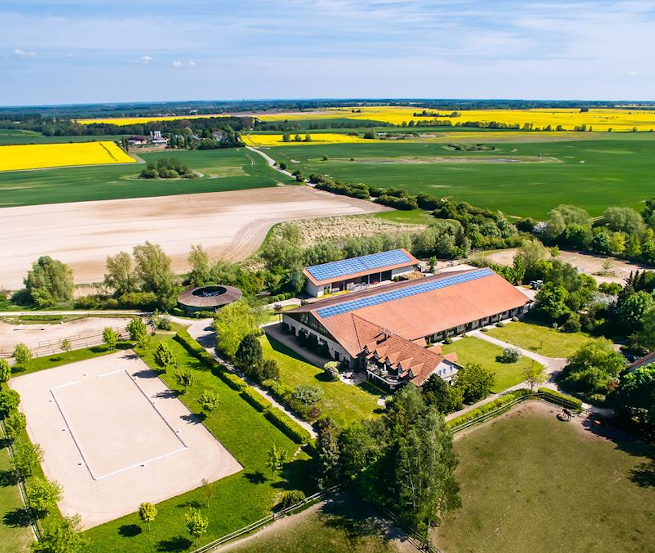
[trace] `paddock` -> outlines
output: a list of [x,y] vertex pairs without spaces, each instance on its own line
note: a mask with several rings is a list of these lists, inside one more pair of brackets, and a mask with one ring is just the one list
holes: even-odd
[[64,491],[59,507],[64,515],[80,514],[84,528],[89,528],[138,510],[139,504],[145,501],[156,503],[200,486],[203,479],[212,482],[240,471],[242,467],[149,367],[130,350],[14,378],[9,385],[21,394],[21,410],[27,415],[27,431],[32,442],[41,444],[44,451],[43,469],[47,477],[60,483]]

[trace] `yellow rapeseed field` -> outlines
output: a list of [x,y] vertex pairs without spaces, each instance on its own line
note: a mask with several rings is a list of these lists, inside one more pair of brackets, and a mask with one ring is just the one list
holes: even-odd
[[28,145],[16,145],[0,146],[0,171],[11,171],[71,166],[127,163],[132,163],[136,161],[113,142],[107,141],[99,142]]
[[290,133],[291,139],[289,142],[283,142],[283,134],[260,134],[256,135],[252,134],[246,135],[242,135],[242,140],[248,145],[255,147],[288,146],[295,145],[322,144],[355,143],[363,143],[371,141],[358,136],[351,136],[347,134],[331,133],[322,133],[310,134],[311,141],[305,142],[304,140],[306,133],[302,132],[298,134],[304,141],[295,141],[295,133]]
[[[488,123],[493,121],[523,127],[526,123],[534,128],[544,129],[549,126],[554,131],[559,125],[563,131],[571,131],[584,125],[596,131],[646,131],[655,130],[655,111],[636,108],[614,109],[591,108],[583,113],[578,109],[538,109],[512,110],[508,109],[470,110],[461,110],[458,117],[440,117],[439,120],[450,120],[453,124],[474,121],[480,121]],[[280,112],[261,112],[250,114],[263,121],[339,119],[372,120],[399,125],[412,121],[416,122],[433,118],[428,116],[414,115],[423,111],[423,107],[372,106],[354,107],[328,108],[312,111]],[[149,122],[227,116],[231,114],[205,115],[87,119],[79,119],[79,123],[112,123],[118,125],[124,125]],[[428,114],[450,115],[453,110],[444,111],[427,109]]]
[[102,118],[78,119],[74,120],[78,123],[85,124],[111,124],[121,126],[136,124],[142,124],[150,122],[159,121],[190,120],[200,118],[223,117],[227,117],[231,114],[205,114],[203,115],[169,116],[134,117]]
[[[567,132],[583,125],[597,131],[606,131],[610,129],[614,131],[649,131],[655,128],[655,111],[639,109],[600,109],[590,108],[588,112],[581,113],[579,109],[485,110],[465,110],[459,111],[460,116],[455,118],[439,117],[443,120],[451,120],[453,124],[471,121],[498,122],[512,125],[517,124],[522,127],[527,123],[542,130],[549,125],[553,131],[559,125]],[[422,112],[424,108],[410,107],[381,106],[377,107],[353,107],[335,108],[312,112],[265,114],[255,114],[259,118],[266,121],[342,118],[361,120],[366,119],[381,121],[397,125],[432,118],[413,114]],[[451,114],[453,110],[443,111],[427,109],[428,114],[438,113],[443,116]]]

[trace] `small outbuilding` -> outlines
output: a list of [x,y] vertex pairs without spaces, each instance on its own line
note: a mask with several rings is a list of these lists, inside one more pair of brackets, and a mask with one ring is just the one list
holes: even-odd
[[187,289],[179,295],[177,301],[180,308],[184,310],[187,315],[201,311],[216,311],[222,307],[238,300],[242,297],[242,292],[237,288],[231,286],[219,285],[208,285],[206,286],[196,287]]

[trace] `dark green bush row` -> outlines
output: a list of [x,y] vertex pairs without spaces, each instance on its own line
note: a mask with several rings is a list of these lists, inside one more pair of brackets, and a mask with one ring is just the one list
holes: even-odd
[[242,391],[248,388],[248,384],[239,376],[224,369],[218,372],[218,376],[232,389],[238,391]]
[[303,428],[285,414],[277,409],[270,409],[263,414],[268,420],[282,431],[286,435],[295,442],[299,444],[306,443],[310,440],[310,435],[308,431]]
[[499,398],[470,411],[462,415],[451,420],[447,423],[450,428],[455,428],[476,419],[505,405],[521,397],[532,394],[528,389],[519,389],[504,395]]
[[175,338],[186,350],[199,360],[206,366],[211,369],[217,369],[219,366],[217,362],[212,355],[201,346],[197,341],[192,338],[186,330],[179,330],[176,335]]
[[263,412],[271,408],[272,404],[268,400],[250,386],[241,392],[241,396],[256,409],[261,412]]
[[562,404],[565,406],[578,411],[582,411],[582,401],[576,398],[559,392],[548,388],[541,387],[538,390],[539,393],[548,397],[545,399],[552,399],[555,403]]

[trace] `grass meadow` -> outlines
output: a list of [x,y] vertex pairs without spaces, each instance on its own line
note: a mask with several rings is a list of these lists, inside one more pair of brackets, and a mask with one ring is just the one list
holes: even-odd
[[346,384],[340,381],[329,381],[325,379],[323,370],[305,361],[297,354],[284,345],[265,335],[261,339],[264,357],[275,359],[280,369],[280,379],[282,383],[292,388],[300,384],[306,384],[321,388],[324,393],[323,398],[317,403],[317,407],[321,409],[322,416],[330,416],[340,427],[345,427],[355,422],[375,416],[382,409],[377,405],[377,401],[383,393],[366,382],[358,386]]
[[474,337],[467,337],[455,341],[451,344],[442,345],[444,353],[456,352],[458,356],[458,362],[463,365],[470,363],[478,363],[493,373],[495,377],[495,384],[492,389],[492,393],[498,393],[518,384],[524,380],[524,371],[532,365],[535,361],[523,356],[515,363],[502,363],[495,360],[503,353],[503,348]]
[[489,330],[488,335],[503,341],[523,348],[548,357],[568,358],[572,355],[583,345],[592,338],[588,335],[580,332],[576,333],[569,333],[561,332],[549,327],[537,324],[524,322],[513,322],[501,327],[496,327]]
[[447,553],[550,553],[556,551],[603,553],[612,551],[626,553],[648,553],[655,550],[655,451],[635,439],[601,427],[600,433],[609,437],[600,437],[581,427],[578,421],[567,423],[556,420],[559,408],[539,402],[530,402],[455,439],[455,448],[461,460],[455,474],[461,485],[462,508],[446,517],[436,534],[436,545]]
[[[278,527],[274,527],[231,546],[226,550],[238,553],[305,553],[327,552],[334,553],[393,553],[401,550],[397,542],[390,540],[389,529],[376,512],[353,495],[344,494],[316,508],[312,508],[288,520]],[[406,546],[402,551],[416,551],[412,547]]]
[[[513,216],[545,217],[549,210],[561,203],[572,204],[585,208],[593,215],[598,215],[607,207],[613,205],[639,208],[643,199],[653,196],[652,175],[655,170],[655,135],[648,133],[608,134],[594,133],[593,137],[574,140],[557,135],[529,141],[516,134],[515,142],[505,138],[494,143],[494,132],[476,133],[475,142],[494,145],[494,151],[459,151],[448,148],[449,143],[458,144],[458,137],[453,133],[444,141],[413,142],[376,140],[366,144],[335,144],[274,147],[266,151],[279,162],[286,162],[291,169],[300,168],[307,175],[316,172],[349,182],[361,182],[381,187],[401,187],[413,194],[422,193],[467,201],[472,204],[502,211]],[[471,140],[463,133],[459,133],[466,142]],[[497,161],[483,163],[484,159]]]
[[134,151],[129,152],[138,155],[146,162],[154,162],[163,157],[175,157],[203,176],[195,179],[147,180],[136,178],[145,165],[138,164],[49,169],[0,173],[0,207],[4,207],[98,200],[108,200],[248,189],[275,186],[279,181],[292,182],[281,174],[272,170],[262,157],[243,148],[195,151],[179,150],[140,154]]

